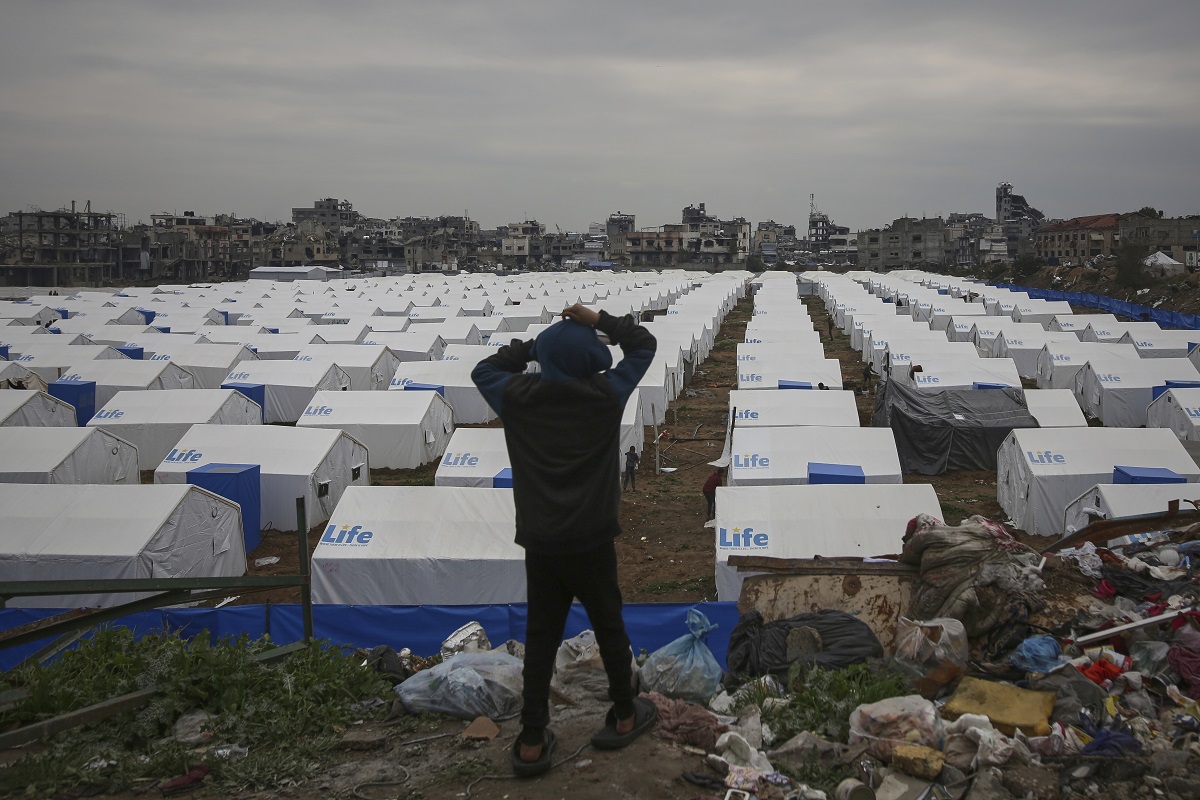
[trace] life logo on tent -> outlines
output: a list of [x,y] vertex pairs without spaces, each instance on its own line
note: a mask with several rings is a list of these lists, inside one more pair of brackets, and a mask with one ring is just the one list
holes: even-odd
[[739,409],[735,415],[735,419],[747,419],[754,420],[759,419],[759,412],[748,409]]
[[755,373],[739,373],[738,378],[740,382],[763,382],[763,376]]
[[736,527],[729,529],[722,527],[718,529],[718,547],[723,549],[756,550],[768,549],[769,543],[769,535],[765,532],[757,531],[751,527],[740,528]]
[[446,361],[456,360],[460,360],[459,356],[449,355],[443,355],[441,360]]
[[471,455],[468,451],[463,453],[446,453],[441,465],[452,467],[471,467],[476,466],[479,462],[479,457]]
[[149,360],[170,360],[172,357],[168,354],[156,354],[151,356]]
[[98,411],[95,415],[95,419],[116,419],[124,416],[123,410],[115,409],[110,410],[104,410]]
[[1044,451],[1026,451],[1027,457],[1032,464],[1066,464],[1066,457],[1060,454],[1056,454],[1048,450]]
[[404,386],[414,383],[413,379],[407,377],[400,379],[393,378],[390,383],[391,386]]
[[756,361],[757,357],[753,355],[749,354],[744,354],[736,356],[736,361]]
[[65,382],[81,382],[84,380],[81,375],[75,373],[61,377],[59,380]]
[[176,449],[172,449],[165,458],[163,462],[168,462],[177,463],[181,462],[188,463],[197,462],[201,460],[203,456],[201,452],[191,449],[180,450]]
[[335,524],[329,524],[320,540],[321,544],[344,546],[364,546],[369,544],[374,535],[372,531],[364,530],[362,525],[343,525],[339,527]]
[[1183,407],[1185,411],[1190,418],[1200,418],[1200,407]]
[[312,361],[313,357],[309,355],[297,355],[292,359],[298,361]]
[[749,454],[734,454],[732,461],[734,467],[740,469],[766,469],[770,467],[770,457],[757,453]]
[[327,405],[313,406],[309,405],[303,413],[303,416],[329,416],[333,413],[333,409]]
[[915,378],[915,382],[918,384],[935,384],[940,383],[940,379],[938,376],[930,375],[925,375],[921,373],[916,373]]
[[226,380],[229,381],[237,381],[246,380],[250,378],[250,373],[242,371],[242,372],[230,373]]
[[1052,361],[1071,361],[1072,359],[1071,355],[1056,353],[1052,355]]
[[1101,375],[1097,375],[1097,379],[1102,383],[1115,382],[1121,382],[1121,377],[1110,373],[1108,373]]

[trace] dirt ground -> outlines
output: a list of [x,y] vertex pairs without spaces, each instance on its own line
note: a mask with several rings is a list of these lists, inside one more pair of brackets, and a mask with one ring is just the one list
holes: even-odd
[[[600,725],[606,705],[596,702],[577,707],[555,707],[552,725],[559,739],[555,769],[543,777],[518,782],[510,777],[509,748],[518,729],[515,721],[505,722],[498,738],[477,744],[460,738],[466,723],[446,718],[410,718],[395,728],[370,721],[361,727],[386,741],[383,749],[343,754],[322,779],[300,786],[240,796],[259,798],[527,798],[531,800],[639,798],[697,798],[709,795],[678,777],[685,771],[705,772],[702,754],[646,735],[624,751],[604,754],[587,746],[588,738]],[[713,532],[703,526],[707,512],[700,488],[722,448],[728,411],[728,391],[736,386],[736,343],[742,341],[752,302],[748,297],[725,319],[709,358],[700,366],[684,393],[668,408],[666,424],[656,432],[649,428],[636,487],[622,498],[623,535],[618,541],[621,579],[626,602],[691,602],[715,598],[714,570],[715,544]],[[991,472],[961,472],[935,477],[905,475],[905,483],[929,482],[936,488],[947,522],[954,524],[974,513],[1004,521],[996,499],[996,475]],[[259,548],[251,556],[251,574],[296,574],[299,560],[295,535],[267,531]],[[1085,587],[1051,569],[1051,606],[1045,621],[1064,618],[1086,600]],[[859,389],[863,366],[847,337],[838,332],[826,341],[826,356],[840,359],[845,388]],[[373,485],[432,485],[436,463],[417,470],[371,471]],[[296,602],[295,590],[246,595],[239,602]],[[826,312],[817,298],[805,298],[816,329],[826,336]],[[874,397],[864,392],[856,396],[862,424],[869,426]],[[278,563],[262,567],[252,566],[255,559],[278,556]],[[674,472],[655,472],[656,460]],[[314,546],[319,529],[313,530],[309,544]],[[1016,530],[1018,538],[1033,540]]]

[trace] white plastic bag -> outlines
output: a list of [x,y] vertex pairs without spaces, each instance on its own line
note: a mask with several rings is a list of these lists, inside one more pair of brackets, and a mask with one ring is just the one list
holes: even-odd
[[498,652],[476,653],[467,652],[456,655],[453,659],[417,673],[394,688],[407,710],[414,712],[438,712],[469,721],[479,716],[486,716],[494,720],[510,719],[520,711],[522,704],[522,662],[513,656]]
[[[590,699],[608,700],[608,678],[593,630],[585,630],[577,636],[563,642],[556,653],[554,674],[551,683],[552,690],[566,700],[577,703]],[[637,666],[631,649],[629,655],[632,671],[637,672]]]
[[919,695],[911,695],[886,699],[872,704],[859,705],[851,714],[849,720],[850,731],[848,744],[868,743],[868,752],[878,759],[889,762],[896,746],[907,744],[925,745],[940,750],[944,740],[944,725],[934,704]]

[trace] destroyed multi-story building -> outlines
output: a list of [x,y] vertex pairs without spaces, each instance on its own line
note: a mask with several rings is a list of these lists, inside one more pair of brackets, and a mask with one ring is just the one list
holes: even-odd
[[953,244],[947,249],[944,220],[940,217],[918,219],[902,216],[883,229],[870,229],[858,232],[858,266],[863,269],[882,271],[900,268],[935,267],[944,266],[951,260],[954,250]]
[[99,284],[105,281],[121,281],[126,279],[119,265],[120,232],[123,225],[121,215],[111,212],[93,212],[90,201],[79,211],[73,201],[70,208],[48,211],[37,209],[15,212],[15,230],[9,225],[10,232],[5,235],[4,264],[0,265],[0,274],[5,285],[52,286]]
[[1051,222],[1038,228],[1034,234],[1036,255],[1051,265],[1078,266],[1089,262],[1096,263],[1098,259],[1114,255],[1120,244],[1120,214],[1111,214],[1092,215]]
[[632,266],[661,266],[683,264],[727,265],[744,263],[750,252],[752,228],[751,223],[740,217],[732,220],[722,220],[707,214],[705,204],[689,206],[682,210],[682,222],[634,231],[625,234],[624,262]]
[[626,248],[626,236],[637,229],[635,215],[618,212],[607,217],[606,230],[609,256],[613,261],[627,263]]
[[1175,218],[1153,217],[1138,212],[1119,216],[1119,241],[1145,247],[1147,254],[1160,251],[1186,266],[1189,271],[1200,269],[1200,216],[1196,215]]
[[1024,197],[1013,193],[1011,184],[1002,181],[997,187],[995,193],[996,223],[1002,226],[1007,245],[1008,259],[1015,260],[1022,255],[1031,255],[1035,253],[1034,232],[1046,222],[1046,216],[1041,211],[1031,206]]
[[344,229],[355,227],[362,215],[354,211],[352,203],[347,200],[339,200],[335,198],[325,198],[315,201],[311,208],[307,207],[292,208],[292,222],[298,225],[303,222],[310,221],[319,223],[328,231],[339,233]]

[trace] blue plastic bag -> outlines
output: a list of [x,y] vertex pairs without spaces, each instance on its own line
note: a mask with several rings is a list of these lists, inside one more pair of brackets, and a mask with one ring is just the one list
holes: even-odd
[[1021,670],[1033,673],[1048,673],[1060,665],[1062,652],[1058,642],[1050,635],[1040,635],[1025,639],[1009,656],[1009,663]]
[[706,635],[718,627],[695,607],[687,612],[687,624],[691,632],[675,640],[651,654],[638,671],[642,690],[648,692],[654,691],[669,697],[706,705],[721,689],[722,670],[712,653],[702,640]]

